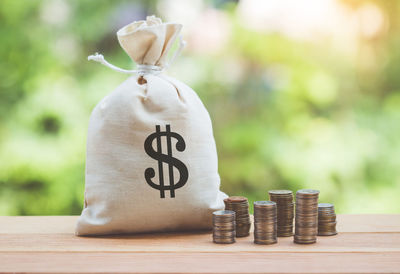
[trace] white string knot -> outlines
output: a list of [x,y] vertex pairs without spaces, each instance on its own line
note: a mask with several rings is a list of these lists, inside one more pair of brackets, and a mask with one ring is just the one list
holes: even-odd
[[179,37],[179,46],[173,56],[167,63],[164,67],[152,65],[137,64],[137,69],[133,70],[128,70],[120,68],[106,61],[103,55],[98,53],[97,52],[93,55],[88,56],[88,60],[97,62],[109,67],[109,68],[118,72],[130,74],[137,74],[140,76],[142,76],[146,74],[152,74],[156,75],[161,73],[163,70],[168,68],[176,59],[180,54],[184,47],[185,47],[186,43],[182,38],[181,34]]

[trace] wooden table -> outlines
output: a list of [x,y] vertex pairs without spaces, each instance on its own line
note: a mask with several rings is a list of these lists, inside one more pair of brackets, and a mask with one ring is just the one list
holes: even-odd
[[76,237],[73,233],[77,216],[21,217],[0,217],[0,272],[114,272],[165,273],[280,273],[387,273],[400,272],[400,215],[338,215],[338,235],[329,237],[318,237],[318,243],[310,245],[294,245],[292,237],[278,239],[278,244],[265,246],[253,244],[253,237],[238,238],[237,243],[230,245],[213,245],[211,233],[194,233],[150,234],[127,236],[99,237]]

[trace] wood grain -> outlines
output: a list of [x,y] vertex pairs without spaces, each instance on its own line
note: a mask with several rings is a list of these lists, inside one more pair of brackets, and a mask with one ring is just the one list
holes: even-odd
[[1,272],[45,272],[49,273],[64,272],[77,272],[148,273],[256,273],[377,273],[394,273],[399,272],[399,255],[375,253],[368,254],[352,253],[345,254],[329,253],[312,253],[308,254],[300,253],[240,253],[150,253],[143,254],[139,253],[73,253],[69,252],[59,253],[35,253],[20,252],[16,253],[8,253],[2,256],[4,263],[0,265]]
[[171,273],[329,273],[400,273],[400,215],[338,215],[338,235],[330,237],[318,237],[318,243],[311,245],[298,245],[293,243],[292,237],[280,238],[277,244],[265,246],[253,244],[253,237],[237,238],[237,243],[230,245],[218,245],[211,243],[211,232],[167,233],[94,237],[78,237],[73,234],[77,216],[0,217],[0,272],[75,272],[92,273],[96,272]]
[[400,233],[387,233],[383,238],[382,233],[362,233],[358,234],[354,233],[339,233],[338,235],[329,237],[318,237],[317,243],[312,245],[303,245],[293,244],[293,237],[278,238],[278,244],[270,245],[255,245],[253,242],[253,236],[242,238],[237,238],[235,244],[229,245],[217,245],[212,243],[212,233],[188,234],[148,234],[132,236],[88,237],[79,237],[69,234],[36,234],[33,238],[32,234],[11,234],[1,235],[0,246],[0,252],[15,251],[25,251],[40,252],[47,251],[60,252],[64,251],[97,252],[105,251],[108,252],[216,252],[258,252],[262,251],[275,252],[333,252],[337,253],[346,252],[400,252]]
[[[24,234],[60,234],[65,233],[70,234],[74,232],[76,223],[78,216],[0,216],[0,234],[10,233],[17,234],[21,233]],[[400,232],[400,214],[351,214],[347,215],[339,214],[337,217],[338,222],[337,227],[339,231],[344,232]]]

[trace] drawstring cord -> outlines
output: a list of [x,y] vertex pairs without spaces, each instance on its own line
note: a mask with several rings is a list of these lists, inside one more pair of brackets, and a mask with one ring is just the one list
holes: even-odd
[[149,65],[137,64],[137,69],[133,70],[128,70],[120,68],[112,64],[105,60],[104,56],[102,54],[96,53],[93,55],[88,56],[88,60],[98,62],[111,69],[118,72],[130,74],[135,74],[142,75],[150,73],[151,74],[159,74],[165,69],[169,68],[170,65],[174,63],[177,57],[179,56],[186,45],[186,42],[183,40],[181,35],[179,35],[179,46],[172,57],[166,64],[164,67]]

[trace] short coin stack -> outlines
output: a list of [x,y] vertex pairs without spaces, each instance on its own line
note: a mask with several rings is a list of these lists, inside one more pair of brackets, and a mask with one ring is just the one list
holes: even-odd
[[301,244],[308,244],[315,243],[317,238],[318,226],[318,202],[319,190],[302,189],[304,190],[298,190],[296,194],[296,204],[295,229],[294,242]]
[[248,200],[246,197],[238,196],[234,196],[227,198],[224,200],[225,206],[225,210],[230,210],[235,212],[236,214],[236,237],[244,237],[249,235],[249,232],[251,224],[249,211],[249,207]]
[[335,235],[337,234],[336,227],[336,216],[335,212],[334,205],[329,203],[321,203],[319,204],[318,205],[318,236],[330,236]]
[[270,200],[275,202],[277,205],[277,237],[288,237],[293,235],[293,225],[294,211],[293,192],[289,190],[270,190],[269,193]]
[[213,242],[220,244],[230,244],[235,242],[235,212],[228,210],[217,211],[213,212]]
[[273,244],[277,242],[277,210],[276,203],[271,201],[255,201],[254,204],[254,243],[259,244]]

